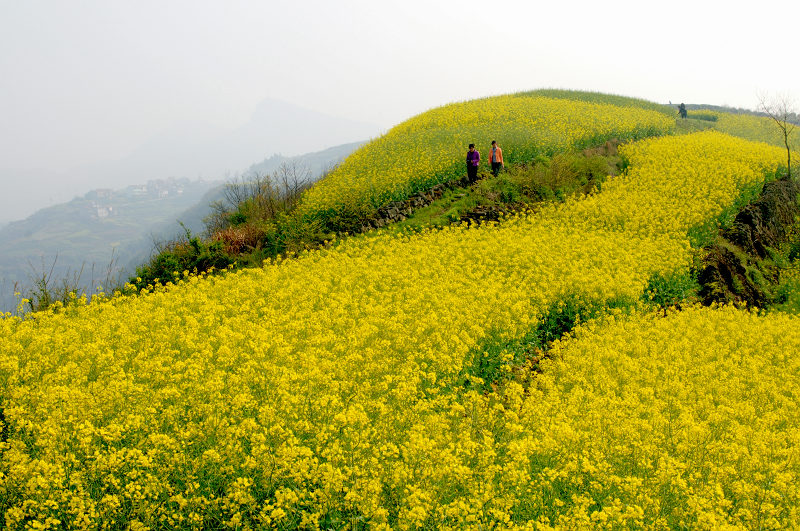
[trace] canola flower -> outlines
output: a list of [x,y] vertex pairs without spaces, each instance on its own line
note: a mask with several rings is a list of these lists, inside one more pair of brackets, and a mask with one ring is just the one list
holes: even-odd
[[675,121],[662,113],[635,105],[638,100],[633,100],[629,108],[609,104],[544,97],[532,93],[494,97],[447,105],[431,110],[402,123],[353,153],[331,174],[319,182],[304,194],[301,209],[306,216],[332,217],[344,208],[363,209],[378,208],[393,200],[402,199],[419,190],[464,174],[466,145],[472,141],[486,154],[483,144],[487,146],[492,139],[497,139],[503,147],[506,163],[529,161],[539,154],[547,155],[577,147],[585,147],[613,137],[626,141],[669,132]]
[[630,172],[625,178],[611,180],[603,185],[603,192],[572,207],[573,215],[596,221],[599,225],[644,235],[655,234],[670,234],[683,239],[691,228],[718,216],[742,191],[759,184],[785,160],[783,152],[778,148],[750,142],[712,131],[689,135],[655,139],[648,139],[621,147],[621,154],[630,161]]
[[633,107],[655,111],[673,118],[675,117],[675,108],[671,105],[660,104],[647,100],[631,97],[599,92],[561,89],[537,89],[529,91],[525,91],[513,94],[513,96],[520,97],[543,97],[557,99],[562,99],[592,103],[608,104],[619,107]]
[[733,308],[694,308],[662,318],[651,315],[611,318],[579,329],[576,338],[556,346],[552,360],[546,361],[539,389],[523,403],[520,419],[531,419],[523,431],[529,450],[520,452],[530,465],[529,474],[516,488],[532,487],[537,493],[530,500],[561,498],[563,507],[540,507],[551,523],[572,527],[625,527],[721,529],[794,529],[800,526],[800,408],[800,396],[794,391],[800,380],[800,330],[798,317],[776,314],[760,315]]
[[[7,528],[197,528],[210,527],[533,528],[598,526],[773,527],[797,526],[796,388],[797,320],[788,316],[761,317],[735,310],[696,310],[665,319],[635,316],[582,332],[575,341],[560,345],[539,386],[526,393],[516,385],[485,395],[469,383],[468,359],[493,331],[516,338],[537,324],[545,310],[572,294],[592,301],[637,300],[651,275],[687,268],[692,255],[685,232],[696,220],[712,218],[736,197],[738,187],[757,181],[781,156],[780,149],[712,133],[646,140],[628,147],[629,174],[608,182],[601,193],[481,228],[454,227],[417,236],[384,234],[348,239],[333,248],[209,279],[190,276],[147,295],[0,321],[0,382],[3,430],[0,445],[0,510]],[[766,397],[757,411],[766,421],[737,414],[731,404]],[[750,373],[736,354],[740,351],[759,357]],[[660,374],[671,378],[656,395],[653,382]],[[737,451],[734,461],[725,460],[729,446]]]
[[[763,142],[781,147],[785,147],[783,134],[772,119],[768,117],[748,114],[737,114],[715,111],[703,111],[704,114],[714,117],[713,128],[720,132],[757,142]],[[800,148],[800,129],[795,129],[789,138],[790,147],[795,151]]]
[[800,313],[800,261],[795,259],[789,266],[780,271],[780,275],[778,291],[779,297],[782,301],[781,304],[777,305],[777,309],[792,313]]

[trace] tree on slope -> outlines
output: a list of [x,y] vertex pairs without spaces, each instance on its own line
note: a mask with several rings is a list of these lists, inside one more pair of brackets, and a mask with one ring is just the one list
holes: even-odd
[[797,125],[797,115],[793,100],[788,95],[784,94],[769,98],[765,95],[759,96],[759,110],[767,115],[775,122],[783,136],[785,146],[787,150],[787,174],[791,178],[791,157],[790,138]]

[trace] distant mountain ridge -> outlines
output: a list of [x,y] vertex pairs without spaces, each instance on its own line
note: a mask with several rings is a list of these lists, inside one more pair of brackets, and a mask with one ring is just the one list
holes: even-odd
[[315,177],[321,176],[322,174],[331,169],[331,165],[338,164],[365,142],[361,141],[336,146],[320,151],[303,155],[289,157],[277,154],[258,163],[251,165],[245,174],[262,174],[271,173],[277,170],[282,163],[296,162],[307,167]]
[[[211,204],[224,198],[225,181],[208,181],[171,178],[151,181],[144,184],[130,185],[121,189],[97,188],[68,202],[40,209],[26,219],[0,225],[0,311],[12,311],[16,305],[13,293],[15,284],[29,286],[32,273],[38,275],[55,263],[53,279],[57,281],[75,274],[83,268],[82,288],[91,291],[96,283],[105,278],[92,277],[92,267],[97,272],[107,269],[113,257],[118,277],[127,278],[150,257],[155,241],[172,240],[184,233],[179,221],[194,234],[204,231],[203,219],[211,212]],[[285,163],[294,163],[309,170],[312,179],[316,179],[364,143],[355,142],[329,148],[322,151],[291,157],[274,155],[250,166],[241,176],[271,174]]]
[[31,276],[51,275],[54,283],[59,284],[60,279],[73,278],[83,270],[78,284],[85,289],[91,289],[99,280],[105,282],[105,274],[98,276],[99,270],[115,269],[112,261],[127,262],[141,243],[142,231],[170,219],[173,213],[183,211],[201,198],[204,193],[217,183],[206,181],[190,181],[186,179],[152,180],[145,184],[129,186],[123,189],[96,189],[65,203],[41,209],[24,220],[12,222],[0,228],[0,295],[0,309],[9,310],[13,302],[13,286],[31,286]]
[[[179,178],[215,180],[224,178],[273,153],[291,156],[318,151],[329,147],[371,138],[381,133],[378,125],[333,116],[274,99],[265,99],[255,107],[248,121],[238,127],[225,128],[202,122],[180,123],[151,137],[123,157],[77,168],[56,171],[25,168],[0,168],[0,180],[6,193],[0,196],[0,210],[5,220],[21,219],[46,206],[61,203],[95,188],[121,188],[130,184],[156,179]],[[42,153],[42,159],[46,160],[48,154]],[[38,164],[33,160],[30,165],[34,167]]]

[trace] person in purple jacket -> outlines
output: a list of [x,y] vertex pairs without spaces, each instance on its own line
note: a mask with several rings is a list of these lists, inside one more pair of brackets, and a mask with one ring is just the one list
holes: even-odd
[[466,157],[467,170],[467,174],[469,182],[475,182],[477,179],[477,174],[480,160],[480,156],[479,152],[475,149],[475,145],[471,142],[468,147],[468,151]]

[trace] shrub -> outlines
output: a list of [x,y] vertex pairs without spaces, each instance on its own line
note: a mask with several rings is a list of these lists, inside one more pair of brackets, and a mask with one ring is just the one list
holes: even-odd
[[265,242],[269,241],[269,236],[274,235],[276,228],[274,223],[250,223],[246,224],[235,225],[219,231],[213,235],[212,241],[220,241],[223,245],[224,252],[229,255],[239,255],[263,247]]
[[238,226],[248,223],[255,223],[273,220],[280,214],[294,210],[302,194],[311,184],[311,169],[294,161],[282,164],[273,174],[241,176],[225,185],[224,199],[213,204],[213,212],[205,220],[207,233],[211,235],[221,231],[231,226]]
[[563,200],[579,191],[585,193],[598,186],[609,176],[618,173],[617,163],[620,159],[615,156],[592,155],[586,156],[579,153],[556,154],[551,158],[538,157],[533,165],[511,169],[510,178],[525,194],[536,200]]
[[612,299],[605,301],[594,301],[578,295],[570,294],[548,307],[536,326],[520,337],[508,338],[500,331],[492,331],[467,357],[467,363],[462,374],[463,384],[477,386],[485,391],[514,377],[516,369],[538,370],[538,365],[542,357],[547,357],[553,343],[568,334],[580,324],[603,315],[609,308],[634,308],[633,302],[624,298]]
[[666,273],[657,272],[651,276],[642,295],[642,300],[647,303],[652,304],[662,309],[681,306],[694,301],[700,286],[696,278],[689,271],[681,270],[676,272]]
[[186,228],[186,234],[184,239],[164,243],[158,246],[156,252],[149,263],[137,268],[135,278],[131,278],[129,282],[139,290],[154,285],[171,281],[185,271],[196,272],[206,272],[213,269],[224,269],[235,263],[235,258],[225,252],[225,243],[220,240],[212,241],[208,243],[204,242]]
[[477,190],[478,195],[482,196],[493,202],[508,203],[514,203],[522,200],[522,188],[504,172],[495,177],[481,180],[477,185]]
[[719,117],[717,114],[710,112],[702,112],[692,111],[688,113],[688,118],[712,122],[717,122]]

